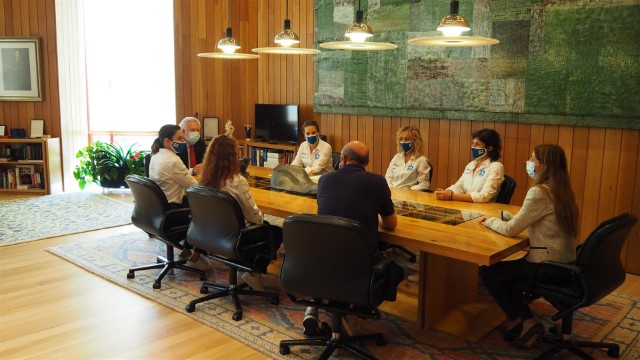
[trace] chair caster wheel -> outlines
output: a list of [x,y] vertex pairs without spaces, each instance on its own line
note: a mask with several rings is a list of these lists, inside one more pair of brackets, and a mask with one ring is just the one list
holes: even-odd
[[130,279],[136,278],[135,277],[135,273],[133,272],[128,272],[127,274],[127,278]]
[[282,355],[286,355],[290,354],[290,347],[286,345],[280,345],[279,350],[280,354]]
[[243,316],[242,312],[236,312],[232,315],[232,319],[235,321],[239,321],[241,320]]
[[607,351],[607,355],[612,358],[618,358],[620,355],[620,350],[619,346],[617,346],[613,348],[609,348]]
[[272,299],[270,303],[272,305],[278,305],[279,303],[279,297],[277,296],[273,298]]
[[201,273],[199,279],[201,281],[205,281],[207,277],[206,274],[207,273]]
[[208,292],[208,288],[206,286],[202,286],[200,289],[200,293],[203,294],[207,294]]
[[415,255],[411,256],[410,255],[409,261],[412,263],[416,263],[417,259]]
[[376,337],[375,342],[376,345],[380,347],[386,345],[386,341],[382,335]]
[[154,282],[152,287],[154,288],[152,289],[160,289],[161,287],[161,283],[159,282]]
[[189,303],[185,308],[185,310],[189,313],[191,313],[195,311],[195,304],[193,304]]

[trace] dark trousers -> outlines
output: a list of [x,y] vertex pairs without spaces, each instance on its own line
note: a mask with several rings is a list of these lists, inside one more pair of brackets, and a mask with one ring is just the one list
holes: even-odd
[[518,318],[525,320],[533,317],[528,304],[523,297],[523,291],[530,282],[537,264],[528,262],[524,258],[512,261],[503,261],[491,266],[481,266],[479,273],[487,289],[510,320]]

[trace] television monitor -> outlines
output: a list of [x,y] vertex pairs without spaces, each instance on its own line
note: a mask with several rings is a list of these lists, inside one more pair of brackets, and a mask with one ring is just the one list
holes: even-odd
[[258,141],[265,141],[273,143],[298,143],[298,129],[299,109],[299,105],[271,104],[255,104],[255,139]]

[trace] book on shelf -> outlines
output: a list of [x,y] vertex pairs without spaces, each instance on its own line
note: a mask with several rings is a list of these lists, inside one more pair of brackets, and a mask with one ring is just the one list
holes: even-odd
[[16,187],[18,189],[27,189],[31,188],[36,187],[34,174],[36,173],[35,166],[31,165],[16,165],[15,169],[16,179],[17,180]]

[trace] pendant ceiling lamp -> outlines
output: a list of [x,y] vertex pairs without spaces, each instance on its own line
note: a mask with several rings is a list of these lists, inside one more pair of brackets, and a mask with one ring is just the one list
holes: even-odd
[[471,30],[468,20],[459,14],[459,0],[452,0],[450,4],[450,14],[442,18],[439,23],[437,30],[442,32],[443,36],[433,36],[416,38],[408,40],[409,44],[421,46],[438,46],[461,47],[488,45],[498,44],[499,40],[491,38],[475,36],[462,36],[461,33]]
[[288,0],[286,0],[286,14],[284,22],[284,30],[275,36],[274,41],[280,47],[270,47],[256,48],[252,49],[253,52],[260,53],[283,54],[316,54],[320,53],[320,50],[308,48],[295,48],[291,46],[300,43],[299,36],[291,30],[291,23],[288,17]]
[[361,8],[360,0],[358,0],[358,9],[356,13],[355,23],[351,24],[347,29],[344,36],[350,40],[348,41],[325,42],[318,46],[329,49],[356,50],[389,50],[397,48],[397,44],[377,42],[370,42],[366,41],[373,36],[373,32],[370,26],[364,23],[364,17]]
[[254,59],[259,58],[259,55],[252,54],[238,53],[234,52],[241,47],[239,45],[235,40],[232,35],[232,29],[230,23],[230,0],[228,0],[228,7],[227,26],[225,36],[218,42],[217,47],[221,52],[199,53],[196,55],[199,57],[213,58],[230,59]]

